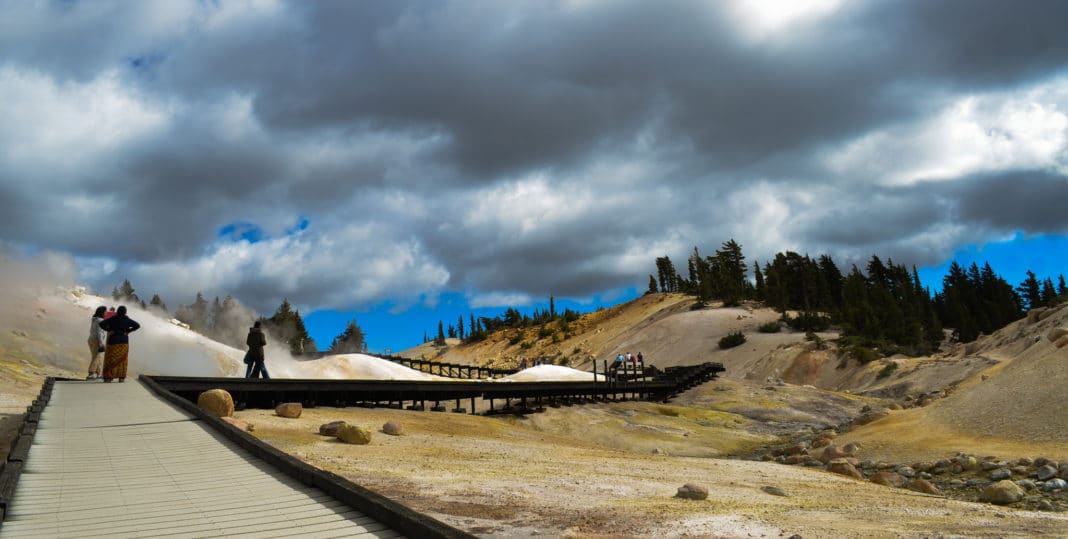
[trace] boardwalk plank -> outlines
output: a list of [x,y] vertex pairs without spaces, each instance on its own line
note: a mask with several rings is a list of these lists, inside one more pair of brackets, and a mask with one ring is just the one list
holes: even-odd
[[233,444],[192,417],[156,397],[139,383],[107,384],[80,382],[57,382],[50,401],[44,409],[2,530],[3,537],[282,537],[301,536],[330,537],[397,537],[399,533],[328,495],[280,473]]

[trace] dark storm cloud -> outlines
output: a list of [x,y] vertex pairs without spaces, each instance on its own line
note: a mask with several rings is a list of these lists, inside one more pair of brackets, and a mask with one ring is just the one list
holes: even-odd
[[[695,243],[710,252],[727,239],[789,243],[760,249],[796,249],[864,258],[875,252],[905,262],[937,262],[962,242],[1005,231],[1064,231],[1066,223],[1054,206],[1066,183],[1056,172],[1000,171],[996,165],[940,182],[890,181],[860,165],[832,171],[825,157],[862,136],[934,117],[965,95],[1013,91],[1064,76],[1068,61],[1068,3],[979,1],[843,2],[836,11],[759,33],[751,18],[737,16],[729,2],[382,2],[258,3],[207,2],[11,4],[0,21],[0,98],[8,81],[31,74],[52,81],[60,104],[70,87],[114,80],[131,101],[147,103],[164,119],[132,140],[101,149],[76,171],[38,167],[67,157],[54,149],[27,166],[15,150],[0,151],[0,239],[120,260],[120,268],[150,275],[165,263],[218,266],[219,276],[203,270],[202,280],[217,279],[235,294],[267,297],[282,291],[304,305],[372,302],[443,287],[481,292],[587,295],[617,286],[642,285],[657,255],[687,256]],[[288,242],[255,244],[248,253],[221,256],[219,230],[235,222],[261,229],[265,240],[280,239],[300,216],[309,216],[309,229]],[[0,147],[17,148],[23,133],[0,126]],[[553,204],[508,195],[530,187]],[[70,95],[98,98],[96,89]],[[504,210],[478,206],[489,199]]]
[[959,201],[957,217],[963,222],[990,227],[1002,231],[1025,230],[1032,233],[1063,233],[1068,230],[1068,214],[1063,205],[1068,192],[1068,176],[1047,171],[1034,171],[1012,171],[963,179],[952,184],[949,190],[956,191]]

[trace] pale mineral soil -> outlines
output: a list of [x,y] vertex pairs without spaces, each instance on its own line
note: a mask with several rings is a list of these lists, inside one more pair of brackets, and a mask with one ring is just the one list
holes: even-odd
[[[802,467],[702,456],[761,441],[754,435],[723,436],[746,420],[733,415],[681,410],[679,417],[650,403],[623,403],[552,409],[531,419],[377,409],[306,408],[299,419],[280,418],[271,410],[241,410],[236,417],[254,425],[253,435],[304,460],[481,537],[551,536],[556,537],[748,537],[928,537],[932,535],[1022,537],[1068,535],[1068,514],[1024,511],[958,501],[876,485]],[[340,419],[375,431],[370,445],[349,445],[318,434],[319,424]],[[673,497],[679,486],[693,482],[709,488],[708,500],[692,501]],[[386,421],[397,421],[404,430],[403,436],[388,436],[379,430]],[[785,490],[787,497],[768,494],[761,489],[771,485]]]

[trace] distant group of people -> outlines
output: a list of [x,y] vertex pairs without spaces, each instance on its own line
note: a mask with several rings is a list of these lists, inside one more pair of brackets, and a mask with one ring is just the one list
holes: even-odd
[[[531,366],[539,366],[545,364],[547,365],[552,363],[547,359],[542,358],[538,358],[531,361]],[[526,358],[522,358],[520,362],[520,370],[525,369],[529,366]]]
[[127,373],[129,348],[129,334],[139,329],[141,325],[127,316],[127,308],[123,306],[108,308],[100,305],[94,312],[91,321],[88,343],[91,354],[87,380],[102,379],[107,383],[117,380],[124,383]]
[[628,362],[636,369],[638,364],[644,364],[644,358],[642,352],[638,352],[635,356],[629,352],[617,354],[616,358],[611,367],[612,372],[624,367]]

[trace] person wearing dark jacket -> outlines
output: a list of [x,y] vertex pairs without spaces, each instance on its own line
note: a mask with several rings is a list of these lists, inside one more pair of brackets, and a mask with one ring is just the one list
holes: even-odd
[[266,344],[266,339],[261,327],[261,322],[256,321],[250,330],[246,340],[248,351],[246,355],[245,361],[248,365],[246,372],[246,378],[258,378],[262,373],[262,378],[266,379],[270,379],[270,377],[264,363],[265,358],[264,351]]
[[107,332],[103,374],[104,382],[108,383],[115,379],[124,382],[127,374],[129,345],[129,334],[139,329],[140,324],[126,316],[127,310],[125,306],[119,306],[115,315],[99,322],[99,327]]

